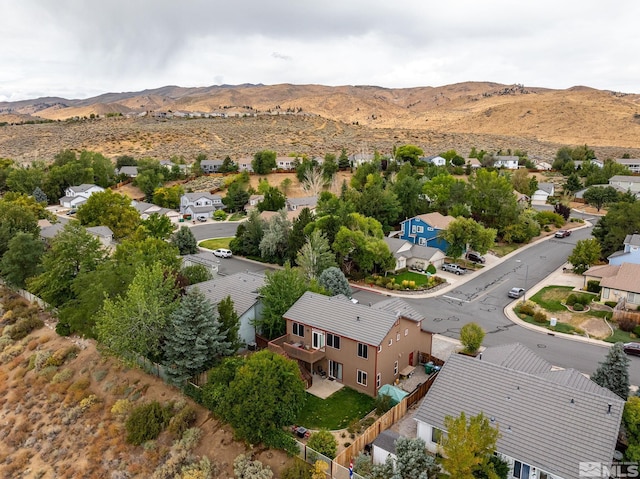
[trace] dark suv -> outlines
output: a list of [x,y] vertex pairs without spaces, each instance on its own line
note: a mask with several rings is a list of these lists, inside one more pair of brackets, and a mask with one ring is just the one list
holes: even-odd
[[466,254],[466,259],[475,263],[485,264],[485,259],[483,256],[476,252],[471,251]]

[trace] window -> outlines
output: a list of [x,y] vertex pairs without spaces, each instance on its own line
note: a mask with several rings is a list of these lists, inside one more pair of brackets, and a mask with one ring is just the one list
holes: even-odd
[[414,225],[412,225],[411,228],[411,233],[414,234],[416,233],[417,227]]
[[392,338],[389,338],[388,346],[392,346],[393,340]]
[[312,334],[312,347],[315,349],[320,349],[324,347],[325,345],[324,337],[324,333],[320,331],[313,331]]
[[426,245],[426,238],[422,237],[420,237],[418,243],[420,245],[424,245],[422,246]]
[[400,333],[397,333],[396,338],[396,342],[400,341]]
[[609,298],[610,290],[609,288],[602,288],[602,297],[603,299],[607,299]]
[[398,361],[395,361],[394,366],[394,373],[393,373],[395,377],[398,373]]
[[410,329],[406,328],[404,333],[405,337],[408,336],[409,332],[409,330]]
[[299,336],[300,337],[304,337],[304,327],[302,324],[296,323],[294,321],[292,331],[293,335]]
[[514,466],[513,477],[520,479],[530,479],[530,467],[528,464],[522,463],[519,461],[515,461]]
[[340,337],[336,335],[329,333],[327,333],[327,346],[331,347],[335,349],[340,349]]
[[550,479],[550,477],[548,473],[541,471],[539,471],[538,478],[541,479]]
[[361,370],[357,370],[357,383],[363,386],[367,386],[367,374],[366,372]]
[[358,343],[357,350],[357,356],[366,359],[368,359],[368,347],[367,345],[362,343]]
[[634,304],[640,304],[640,294],[636,293],[629,292],[627,296],[627,301]]
[[432,427],[431,432],[431,442],[438,444],[439,444],[441,440],[443,435],[443,431],[441,429],[434,427]]
[[381,373],[378,373],[376,377],[376,388],[379,389],[381,385]]
[[419,233],[423,233],[424,231],[424,227],[422,226],[418,226],[417,228],[417,232]]

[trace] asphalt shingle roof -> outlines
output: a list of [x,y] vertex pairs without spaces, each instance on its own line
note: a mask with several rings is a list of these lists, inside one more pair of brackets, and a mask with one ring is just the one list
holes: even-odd
[[[354,304],[342,295],[330,297],[307,291],[283,316],[287,319],[301,323],[373,346],[379,346],[398,318],[395,312],[389,311],[387,306],[372,307],[361,304]],[[403,302],[409,311],[410,306]],[[414,319],[410,317],[406,319]]]
[[431,226],[435,228],[443,230],[447,229],[450,223],[456,219],[451,216],[445,216],[437,212],[436,212],[416,216]]
[[265,277],[261,274],[249,272],[241,272],[226,276],[222,276],[215,279],[194,285],[187,288],[188,289],[196,287],[202,291],[207,299],[212,303],[217,305],[222,300],[230,296],[233,302],[236,313],[241,316],[253,306],[259,298],[258,289],[265,284]]
[[387,429],[387,430],[381,432],[372,444],[392,454],[396,455],[396,442],[400,435],[396,432]]
[[640,264],[628,263],[622,263],[618,269],[617,274],[603,278],[600,284],[603,287],[629,292],[640,293],[640,281],[637,280],[640,276]]
[[631,234],[633,235],[628,235],[625,237],[624,244],[627,245],[627,244],[633,246],[640,246],[640,234]]
[[524,353],[520,346],[513,348],[505,347],[494,354],[489,347],[480,359],[455,354],[450,356],[416,413],[415,419],[442,429],[445,416],[457,417],[463,410],[467,416],[474,416],[482,412],[499,428],[501,435],[497,442],[497,451],[547,472],[568,479],[579,478],[579,462],[594,461],[610,463],[615,448],[624,401],[608,390],[600,387],[575,370],[549,370],[536,372],[546,361],[536,361],[533,368],[527,365],[524,359],[536,355]]

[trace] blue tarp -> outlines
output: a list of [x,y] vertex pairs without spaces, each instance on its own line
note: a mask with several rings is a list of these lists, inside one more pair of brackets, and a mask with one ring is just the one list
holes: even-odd
[[398,404],[402,399],[408,395],[408,393],[398,388],[388,384],[385,384],[379,389],[378,394],[381,395],[385,395],[390,396],[394,405]]

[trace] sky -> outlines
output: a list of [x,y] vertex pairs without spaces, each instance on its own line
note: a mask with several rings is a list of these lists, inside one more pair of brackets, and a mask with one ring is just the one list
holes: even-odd
[[578,85],[629,93],[640,93],[640,0],[518,0],[447,0],[443,1],[405,0],[0,0],[0,102],[50,96],[85,98],[108,92],[136,91],[170,85],[189,87],[251,83],[273,84],[372,85],[393,88],[446,85],[472,80],[562,89]]

